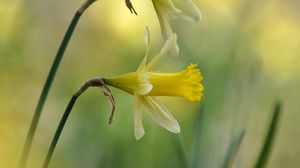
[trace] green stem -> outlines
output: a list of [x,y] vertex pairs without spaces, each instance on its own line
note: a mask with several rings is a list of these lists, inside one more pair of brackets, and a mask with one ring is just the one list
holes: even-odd
[[52,141],[51,146],[50,146],[45,160],[43,166],[43,168],[47,168],[52,157],[56,146],[59,138],[66,122],[73,107],[78,97],[79,96],[73,95],[67,107],[61,120],[57,129],[54,137]]
[[98,77],[94,78],[93,78],[85,82],[76,92],[72,97],[66,109],[58,126],[50,146],[45,160],[43,166],[43,168],[47,168],[53,155],[53,154],[59,138],[67,120],[72,109],[78,97],[83,93],[90,87],[98,87],[103,91],[104,95],[108,96],[110,101],[112,105],[112,110],[110,120],[112,119],[112,116],[114,112],[115,107],[114,106],[115,104],[114,99],[111,93],[111,92],[104,82],[102,78]]
[[96,1],[97,0],[87,0],[76,12],[69,26],[60,46],[48,75],[47,79],[45,83],[41,94],[30,126],[26,139],[25,144],[23,149],[19,166],[21,168],[25,167],[27,162],[29,153],[32,145],[33,138],[35,134],[38,123],[46,100],[51,86],[54,78],[55,78],[56,73],[64,54],[66,48],[75,29],[80,17],[83,13],[92,3]]

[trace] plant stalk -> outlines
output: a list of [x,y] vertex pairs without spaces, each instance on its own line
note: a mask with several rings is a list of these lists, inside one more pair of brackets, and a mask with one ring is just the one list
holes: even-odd
[[65,111],[57,128],[55,134],[53,138],[50,146],[45,160],[43,166],[43,168],[48,168],[48,166],[50,162],[52,157],[58,141],[66,122],[69,116],[78,97],[83,93],[90,87],[98,87],[101,89],[105,96],[107,96],[111,104],[111,115],[109,119],[109,123],[111,123],[113,116],[115,108],[115,102],[112,94],[108,87],[106,85],[102,78],[97,77],[89,80],[84,83],[72,97]]
[[54,137],[52,141],[51,146],[50,146],[45,160],[43,166],[43,168],[47,168],[52,157],[59,138],[66,122],[73,107],[78,97],[79,96],[73,95],[65,111],[57,129]]
[[50,89],[56,74],[58,68],[63,57],[65,51],[71,38],[73,33],[80,18],[83,13],[92,3],[96,1],[97,0],[87,0],[76,12],[68,28],[60,46],[54,60],[52,65],[45,83],[41,94],[32,120],[31,123],[26,139],[24,147],[22,152],[21,157],[19,164],[19,168],[23,168],[27,166],[26,165],[31,148],[33,139],[35,134],[38,123],[45,103]]

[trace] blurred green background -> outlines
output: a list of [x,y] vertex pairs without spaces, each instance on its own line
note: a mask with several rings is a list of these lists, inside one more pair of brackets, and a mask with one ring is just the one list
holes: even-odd
[[[181,98],[162,98],[162,100],[178,120],[182,130],[179,136],[189,165],[193,164],[196,153],[197,167],[212,168],[221,166],[224,160],[226,151],[230,143],[236,135],[245,130],[245,136],[233,167],[253,167],[259,152],[271,118],[273,104],[276,99],[280,99],[283,105],[282,116],[277,134],[269,167],[276,168],[286,167],[291,168],[299,167],[300,143],[299,124],[300,112],[300,0],[295,0],[194,0],[203,15],[201,22],[195,23],[175,19],[172,24],[178,36],[178,42],[181,50],[179,58],[174,58],[170,55],[166,56],[156,70],[170,72],[182,70],[191,62],[198,64],[204,77],[205,92],[203,101],[199,103],[190,102]],[[48,1],[28,0],[0,0],[0,168],[16,167],[21,153],[34,110],[55,54],[68,25],[78,7],[82,4],[83,0]],[[143,34],[146,24],[150,29],[152,42],[151,55],[155,55],[163,44],[157,19],[150,0],[132,0],[139,16],[131,15],[123,1],[109,1],[99,0],[89,8],[80,20],[66,52],[48,98],[34,141],[28,167],[33,168],[41,167],[58,122],[71,96],[84,81],[94,76],[113,76],[136,70],[145,53]],[[88,167],[141,167],[145,168],[162,167],[181,167],[182,156],[178,152],[178,137],[160,127],[144,112],[144,117],[146,134],[142,140],[136,141],[133,135],[133,96],[116,89],[112,89],[117,105],[116,114],[112,125],[108,125],[108,120],[110,107],[107,100],[97,88],[91,88],[79,98],[61,136],[50,167],[60,168],[69,167],[75,168]],[[202,120],[197,120],[201,104],[206,104]]]

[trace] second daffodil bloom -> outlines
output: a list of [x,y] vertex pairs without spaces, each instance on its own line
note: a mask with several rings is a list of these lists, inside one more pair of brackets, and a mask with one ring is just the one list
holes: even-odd
[[[171,27],[169,23],[169,19],[175,19],[182,18],[186,20],[195,21],[195,22],[200,20],[201,18],[201,14],[197,7],[195,6],[191,0],[152,0],[153,5],[160,23],[161,31],[164,40],[166,40],[173,32]],[[173,56],[177,56],[179,52],[179,48],[176,42],[175,44],[171,51]]]
[[176,43],[176,34],[172,34],[168,39],[158,55],[149,63],[147,65],[147,57],[150,46],[150,39],[148,36],[148,31],[146,31],[146,42],[148,47],[146,56],[140,65],[137,71],[125,74],[117,77],[104,79],[105,83],[109,85],[123,90],[135,96],[134,123],[134,135],[137,140],[142,138],[145,133],[142,121],[141,108],[143,104],[156,122],[161,126],[174,133],[180,133],[180,127],[178,123],[166,107],[156,100],[154,96],[172,96],[183,97],[191,101],[200,101],[204,87],[201,84],[202,76],[196,64],[192,64],[182,71],[174,73],[157,73],[152,71],[153,68],[159,61]]

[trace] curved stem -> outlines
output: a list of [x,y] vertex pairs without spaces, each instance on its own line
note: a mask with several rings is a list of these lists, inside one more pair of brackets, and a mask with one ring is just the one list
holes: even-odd
[[52,141],[51,145],[49,149],[45,160],[43,166],[43,168],[47,168],[54,152],[54,150],[57,144],[59,138],[66,122],[73,107],[78,97],[79,96],[73,95],[65,111],[57,129],[54,137]]
[[112,106],[112,109],[110,118],[109,122],[110,121],[111,123],[115,108],[115,102],[111,92],[107,86],[106,85],[102,78],[98,77],[95,78],[93,78],[85,82],[77,91],[72,97],[66,109],[58,126],[50,146],[45,160],[43,166],[43,168],[47,168],[53,155],[53,154],[59,138],[67,120],[72,109],[78,97],[83,93],[90,87],[99,87],[106,97],[107,95]]
[[32,145],[33,138],[35,134],[38,123],[46,100],[51,86],[56,74],[58,68],[63,57],[66,48],[75,29],[80,17],[83,13],[92,3],[96,1],[97,0],[87,0],[76,12],[68,28],[60,46],[54,60],[45,83],[41,94],[30,126],[26,139],[25,144],[23,149],[19,166],[21,168],[25,167],[27,162],[29,153]]

